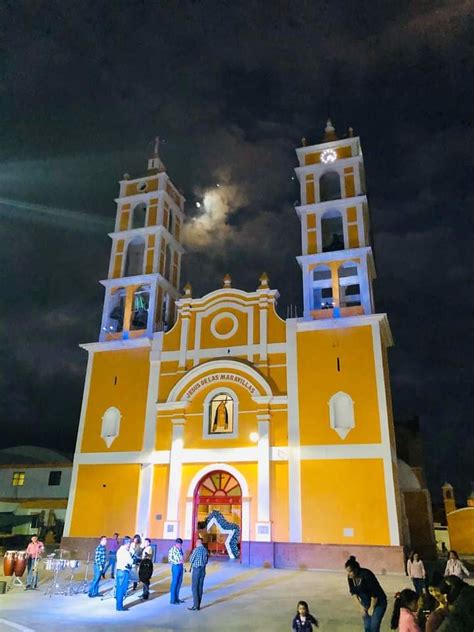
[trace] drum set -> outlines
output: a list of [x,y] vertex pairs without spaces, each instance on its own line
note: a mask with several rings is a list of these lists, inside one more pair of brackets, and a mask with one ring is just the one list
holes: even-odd
[[81,561],[76,559],[69,559],[70,552],[63,549],[59,549],[52,554],[43,559],[45,570],[52,572],[52,576],[46,587],[45,594],[50,596],[55,595],[73,595],[87,592],[89,584],[88,577],[88,571],[90,560],[89,553],[85,566],[85,573],[82,581],[77,582],[75,573],[81,566]]
[[[39,561],[43,563],[44,569],[52,574],[45,587],[45,594],[50,596],[55,595],[71,595],[83,593],[88,591],[89,583],[88,579],[90,559],[89,553],[85,565],[85,571],[82,581],[76,581],[76,573],[81,566],[82,562],[76,559],[70,559],[70,551],[59,549],[44,558],[38,558],[34,560],[32,569],[33,577],[33,585],[36,585]],[[27,566],[28,556],[26,551],[15,551],[11,550],[5,552],[3,565],[4,569],[4,575],[12,578],[8,586],[10,590],[15,586],[24,586],[22,579]]]

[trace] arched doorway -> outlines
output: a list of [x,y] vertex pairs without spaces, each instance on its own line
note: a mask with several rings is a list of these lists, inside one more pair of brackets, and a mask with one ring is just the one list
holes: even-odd
[[211,556],[217,556],[222,559],[240,559],[240,550],[242,519],[242,490],[237,480],[228,472],[221,470],[216,470],[205,475],[196,486],[194,494],[193,519],[193,547],[198,536],[201,536]]

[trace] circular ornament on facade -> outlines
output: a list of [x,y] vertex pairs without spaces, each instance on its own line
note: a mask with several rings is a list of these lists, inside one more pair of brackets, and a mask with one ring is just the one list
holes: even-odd
[[143,182],[139,182],[137,186],[138,191],[143,192],[147,190],[148,186],[148,185],[146,181],[141,181]]
[[337,158],[337,152],[333,149],[325,149],[321,154],[321,161],[326,164],[334,162]]
[[232,337],[236,332],[238,328],[238,320],[236,316],[228,311],[223,313],[219,314],[213,318],[210,325],[210,329],[213,336],[219,339],[226,339]]

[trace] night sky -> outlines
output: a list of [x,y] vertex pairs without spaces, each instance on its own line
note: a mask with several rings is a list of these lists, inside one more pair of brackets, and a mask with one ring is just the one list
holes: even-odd
[[351,126],[362,141],[372,218],[377,274],[375,289],[377,311],[388,313],[396,345],[390,354],[395,418],[421,417],[430,487],[434,494],[447,478],[462,502],[473,479],[474,430],[472,377],[473,267],[472,254],[473,172],[473,1],[383,2],[309,1],[111,1],[5,0],[0,7],[0,362],[0,403],[1,445],[37,444],[73,453],[87,356],[77,345],[98,339],[103,293],[98,281],[106,277],[119,180],[126,171],[135,177],[144,174],[155,134],[165,139],[160,152],[172,179],[187,198],[186,213],[190,218],[200,213],[195,203],[207,195],[214,199],[213,214],[198,218],[189,234],[182,282],[191,281],[195,297],[221,286],[223,273],[230,272],[235,287],[253,291],[264,269],[281,295],[279,310],[284,315],[289,304],[301,307],[299,224],[293,205],[300,195],[293,171],[302,135],[311,143],[320,142],[328,112],[341,135]]

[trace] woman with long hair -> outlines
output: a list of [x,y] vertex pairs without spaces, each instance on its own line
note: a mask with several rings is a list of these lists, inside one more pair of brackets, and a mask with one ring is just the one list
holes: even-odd
[[374,574],[368,569],[362,568],[354,556],[350,556],[345,565],[348,577],[349,591],[357,604],[362,614],[364,630],[374,632],[380,632],[381,623],[387,607],[387,600],[386,595]]
[[391,630],[399,630],[399,632],[421,632],[421,628],[418,624],[416,617],[416,613],[418,609],[418,594],[414,591],[410,589],[405,589],[396,595],[394,605],[391,621]]
[[296,615],[293,620],[292,625],[292,630],[298,632],[312,632],[313,626],[318,627],[318,622],[312,614],[310,614],[309,609],[308,603],[305,601],[299,601],[297,605],[297,611]]
[[410,578],[414,586],[416,592],[419,597],[425,588],[425,582],[426,574],[424,565],[422,560],[417,552],[412,552],[407,562],[407,574]]

